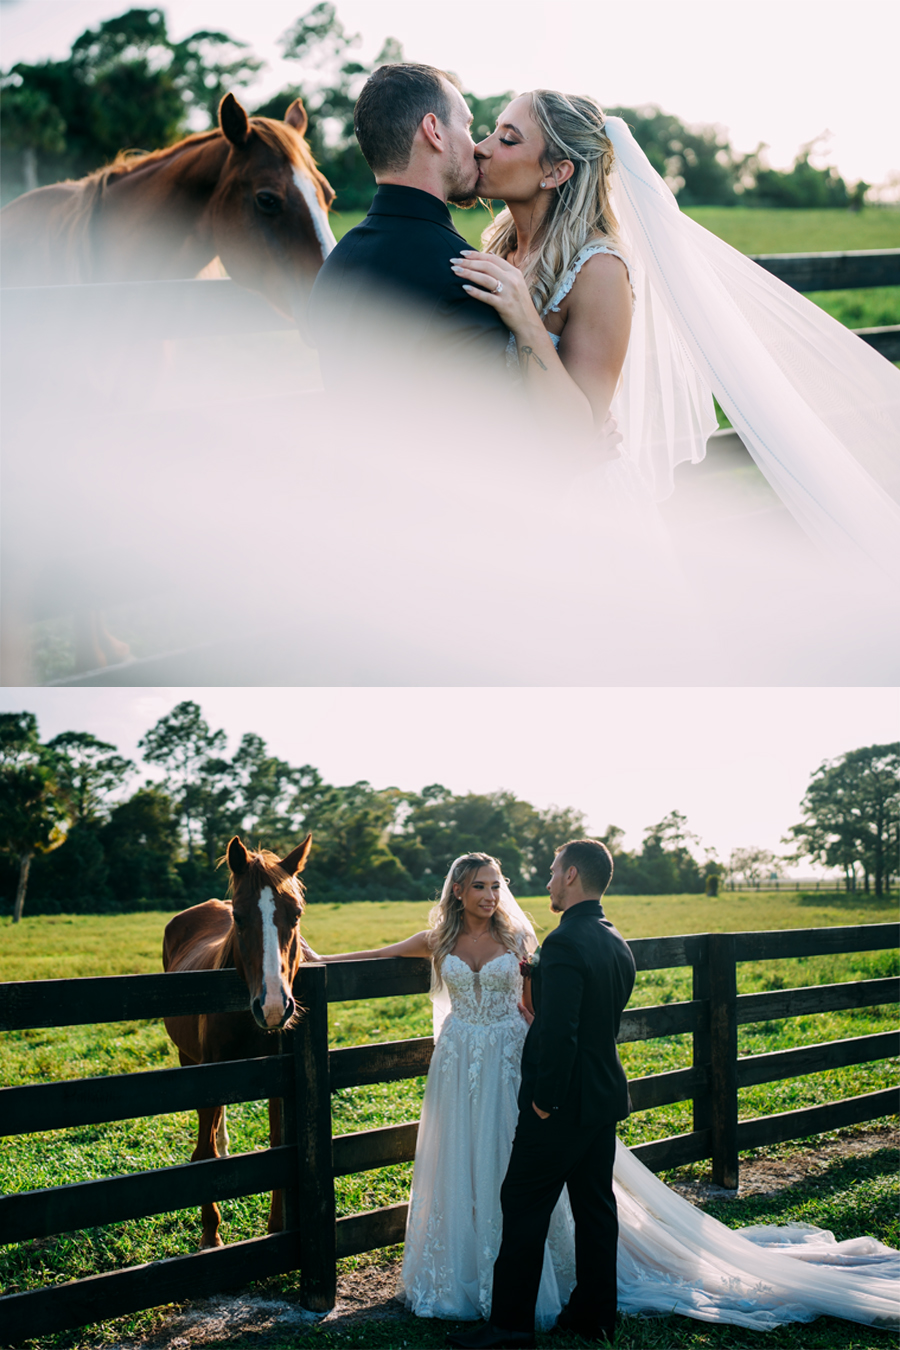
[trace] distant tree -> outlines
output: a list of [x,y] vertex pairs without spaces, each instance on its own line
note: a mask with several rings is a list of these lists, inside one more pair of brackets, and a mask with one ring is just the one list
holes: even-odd
[[131,909],[140,898],[174,904],[184,900],[185,889],[177,868],[178,838],[178,821],[173,803],[163,788],[148,783],[125,801],[114,807],[99,833],[106,862],[109,889],[117,908]]
[[[790,170],[782,171],[770,168],[762,162],[761,155],[766,147],[760,146],[754,154],[745,158],[743,165],[743,178],[750,181],[742,197],[743,201],[765,207],[800,208],[846,208],[862,202],[858,189],[851,189],[835,168],[830,166],[817,169],[810,162],[811,155],[815,153],[823,138],[821,137],[801,147]],[[863,196],[868,185],[861,183],[859,187]]]
[[900,742],[863,747],[822,764],[814,773],[802,801],[803,820],[791,828],[784,841],[794,846],[791,856],[796,861],[806,856],[824,865],[843,867],[848,888],[855,887],[855,866],[861,867],[866,892],[872,881],[877,897],[889,892],[892,878],[897,874],[900,837]]
[[30,191],[39,186],[37,154],[53,157],[60,157],[66,149],[66,124],[59,110],[42,90],[25,86],[20,75],[0,82],[0,148],[5,156],[20,157],[22,191]]
[[270,754],[263,739],[255,733],[247,733],[243,737],[232,761],[231,769],[241,830],[248,842],[261,844],[282,856],[295,846],[312,798],[321,787],[321,776],[311,765],[295,769],[285,761]]
[[5,124],[8,112],[12,121],[3,133],[4,144],[31,156],[30,186],[68,176],[77,177],[113,159],[122,148],[154,149],[170,144],[194,125],[198,130],[214,124],[218,103],[223,93],[253,81],[263,63],[244,44],[219,31],[201,30],[176,43],[169,38],[162,8],[133,8],[82,33],[73,44],[69,56],[61,60],[16,64],[3,78],[2,110]]
[[755,846],[734,848],[729,856],[728,869],[729,876],[735,880],[743,880],[748,886],[758,887],[767,874],[778,870],[779,866],[774,854],[769,850]]
[[0,713],[0,850],[18,860],[19,872],[12,922],[18,923],[22,918],[32,860],[37,853],[45,853],[59,846],[65,838],[66,808],[57,786],[53,756],[40,744],[37,720],[33,713]]
[[499,858],[514,890],[526,887],[531,868],[513,818],[516,799],[509,793],[470,794],[454,795],[440,784],[427,786],[420,794],[407,794],[404,798],[407,810],[401,826],[392,839],[391,847],[412,874],[437,888],[455,857],[474,851],[486,852]]
[[613,856],[614,869],[612,891],[619,894],[647,894],[700,893],[704,890],[707,877],[710,873],[710,850],[706,850],[708,860],[701,866],[694,852],[699,843],[697,836],[690,830],[685,815],[675,810],[645,830],[642,848],[638,853],[622,848],[624,830],[611,824],[600,838],[606,844]]
[[640,865],[652,886],[652,893],[694,893],[702,889],[700,868],[690,848],[700,842],[688,828],[686,816],[674,809],[659,822],[646,830]]
[[735,188],[743,162],[735,153],[719,127],[706,125],[690,127],[674,116],[653,105],[644,105],[637,108],[613,107],[606,109],[607,114],[619,115],[628,125],[653,166],[667,182],[682,206],[735,204]]
[[223,788],[221,780],[229,770],[222,756],[228,738],[223,730],[212,731],[203,717],[200,705],[186,699],[158,721],[138,743],[147,762],[165,769],[167,790],[176,805],[185,834],[189,854],[201,844],[209,851],[212,826],[210,821],[220,813]]
[[403,888],[408,876],[402,861],[391,848],[390,830],[395,819],[399,797],[395,789],[376,790],[366,780],[342,787],[323,785],[313,793],[307,793],[303,827],[313,833],[314,849],[305,876],[312,899],[323,893],[340,894],[342,888],[356,888],[373,884],[385,889]]
[[528,890],[539,893],[544,892],[556,851],[569,840],[585,837],[587,830],[584,814],[573,808],[563,808],[552,806],[544,810],[538,810],[525,803],[520,803],[529,810],[516,834],[523,853],[524,882]]
[[105,817],[110,796],[122,789],[135,770],[133,762],[119,755],[114,745],[100,740],[88,732],[66,731],[47,742],[47,748],[54,757],[56,781],[73,826],[85,824],[95,824]]

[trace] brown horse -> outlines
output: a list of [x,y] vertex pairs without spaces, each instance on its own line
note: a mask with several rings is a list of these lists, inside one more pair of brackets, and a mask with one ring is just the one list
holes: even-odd
[[81,179],[38,188],[14,200],[2,211],[2,285],[17,286],[193,278],[218,256],[234,281],[265,296],[283,313],[296,316],[305,306],[314,277],[335,241],[327,217],[335,192],[317,168],[306,140],[307,114],[299,98],[289,106],[283,122],[249,115],[230,93],[220,103],[218,129],[190,136],[170,147],[148,153],[121,152],[114,163]]
[[[229,843],[227,857],[231,878],[231,904],[212,899],[176,915],[165,928],[162,963],[167,973],[235,967],[249,989],[248,1011],[165,1018],[165,1024],[183,1066],[262,1056],[276,1052],[278,1042],[271,1034],[289,1026],[298,1014],[291,987],[301,962],[314,957],[301,937],[299,927],[305,896],[298,875],[306,865],[311,846],[311,835],[282,860],[266,850],[250,853],[236,835]],[[198,1108],[198,1140],[191,1162],[227,1154],[228,1141],[224,1106]],[[220,1212],[216,1203],[203,1204],[201,1249],[223,1245],[218,1234]],[[269,1101],[270,1141],[273,1148],[281,1143],[280,1101]],[[282,1193],[272,1192],[269,1233],[283,1229]]]

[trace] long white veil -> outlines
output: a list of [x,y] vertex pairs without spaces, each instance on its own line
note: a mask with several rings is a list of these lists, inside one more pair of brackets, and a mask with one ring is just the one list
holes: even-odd
[[610,116],[604,126],[616,153],[611,196],[636,292],[635,323],[620,390],[612,406],[629,451],[657,501],[671,493],[676,465],[703,458],[707,438],[716,425],[710,393],[715,395],[762,472],[807,533],[830,550],[866,558],[888,573],[900,573],[900,370],[807,299],[684,215],[621,118]]
[[[535,931],[533,925],[512,894],[504,878],[501,887],[499,907],[505,912],[515,933],[521,935],[526,952],[533,952],[538,945]],[[433,1035],[436,1042],[443,1025],[451,1010],[450,996],[446,985],[442,979],[440,985],[432,989],[433,1017]],[[454,863],[450,869],[452,874]]]

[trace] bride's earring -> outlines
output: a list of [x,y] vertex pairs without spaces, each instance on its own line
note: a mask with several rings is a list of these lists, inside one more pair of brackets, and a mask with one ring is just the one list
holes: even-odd
[[541,189],[546,187],[546,183],[543,179],[540,184]]

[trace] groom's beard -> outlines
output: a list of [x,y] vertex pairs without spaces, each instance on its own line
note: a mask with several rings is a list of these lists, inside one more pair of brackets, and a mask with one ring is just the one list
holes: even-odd
[[478,198],[476,191],[478,176],[477,166],[473,164],[468,166],[466,172],[458,159],[454,159],[453,166],[453,176],[448,184],[447,201],[464,210],[471,208],[477,204]]

